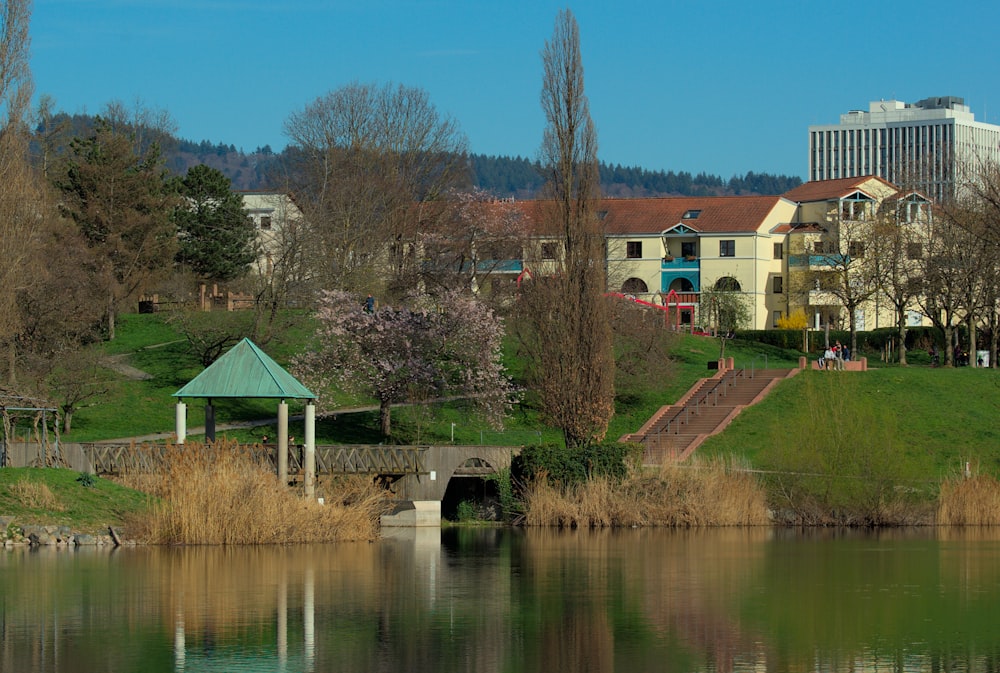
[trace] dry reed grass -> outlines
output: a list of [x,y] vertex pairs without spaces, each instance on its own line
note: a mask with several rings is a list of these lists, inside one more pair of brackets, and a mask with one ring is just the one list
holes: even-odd
[[942,484],[938,501],[937,523],[944,525],[960,525],[967,526],[1000,524],[1000,483],[996,478],[986,475],[977,475],[968,478],[960,477],[945,480]]
[[364,477],[332,481],[322,485],[327,504],[303,498],[278,482],[272,470],[253,455],[249,448],[233,442],[218,442],[213,444],[193,443],[168,447],[157,479],[146,480],[145,490],[156,498],[146,512],[137,515],[129,522],[128,533],[136,539],[151,543],[172,544],[272,544],[358,540],[371,540],[378,537],[378,519],[383,510],[384,493]]
[[733,464],[722,460],[714,460],[707,463],[696,462],[689,465],[664,464],[656,475],[634,469],[625,479],[595,478],[578,486],[561,488],[549,483],[544,477],[533,482],[525,492],[525,524],[531,526],[585,527],[592,528],[613,527],[663,526],[678,527],[709,526],[762,525],[770,523],[764,490],[753,475]]
[[10,494],[26,508],[56,511],[63,511],[65,508],[57,497],[46,484],[33,482],[26,479],[22,479],[10,485],[8,489]]

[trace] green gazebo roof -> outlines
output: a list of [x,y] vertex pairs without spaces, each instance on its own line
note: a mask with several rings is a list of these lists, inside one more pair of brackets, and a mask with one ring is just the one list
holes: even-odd
[[172,396],[182,398],[274,398],[313,399],[317,397],[248,339],[246,337]]

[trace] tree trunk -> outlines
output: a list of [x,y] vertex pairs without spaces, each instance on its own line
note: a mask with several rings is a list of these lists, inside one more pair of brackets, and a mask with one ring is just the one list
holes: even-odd
[[898,337],[899,341],[898,346],[898,361],[901,366],[906,366],[908,365],[906,357],[906,346],[905,342],[907,330],[906,328],[905,319],[900,321],[898,328]]
[[975,320],[971,315],[968,320],[969,344],[968,366],[976,368],[977,364],[976,356],[977,352],[977,336]]
[[63,423],[63,433],[67,434],[71,432],[72,421],[73,415],[73,410],[64,408],[63,410],[64,414]]
[[112,342],[115,338],[115,304],[113,296],[113,293],[110,293],[107,309],[106,322],[107,320],[107,339]]
[[379,413],[380,427],[382,436],[387,439],[391,437],[391,404],[386,400],[382,400],[380,403]]

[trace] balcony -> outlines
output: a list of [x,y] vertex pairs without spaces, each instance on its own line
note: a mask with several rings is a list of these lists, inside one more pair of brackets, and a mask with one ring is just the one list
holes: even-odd
[[693,256],[685,257],[663,257],[661,261],[661,271],[673,271],[696,270],[699,268],[699,262],[697,257]]
[[809,270],[816,270],[829,269],[835,267],[839,267],[849,264],[850,260],[849,256],[837,254],[825,253],[827,254],[809,254],[789,255],[788,260],[789,267],[800,267],[808,265]]

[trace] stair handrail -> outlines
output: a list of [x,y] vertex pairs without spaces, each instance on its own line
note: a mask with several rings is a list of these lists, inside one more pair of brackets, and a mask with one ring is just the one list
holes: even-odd
[[[715,400],[714,406],[718,406],[718,395],[721,386],[723,397],[727,396],[729,386],[735,387],[737,377],[746,378],[745,368],[731,370],[722,376],[708,389],[699,396],[689,399],[684,406],[674,410],[673,415],[667,420],[666,424],[657,431],[657,435],[661,435],[665,431],[669,434],[671,424],[679,418],[682,412],[685,416],[685,424],[689,424],[690,410],[693,405],[696,414],[701,403],[707,402],[709,396],[714,394]],[[674,434],[679,434],[679,428],[674,431]]]
[[750,374],[749,378],[755,378],[755,366],[759,359],[763,358],[763,368],[765,371],[768,367],[768,355],[764,353],[752,359],[749,366],[750,370]]

